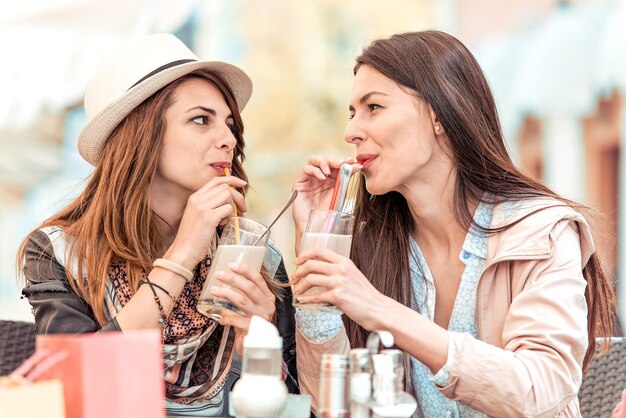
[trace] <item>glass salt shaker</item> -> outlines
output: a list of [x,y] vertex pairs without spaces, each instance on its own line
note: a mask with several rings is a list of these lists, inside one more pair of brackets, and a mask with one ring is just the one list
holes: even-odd
[[281,377],[282,367],[282,339],[279,335],[277,328],[269,322],[257,316],[252,316],[248,333],[244,338],[243,345],[242,374],[240,378],[235,384],[232,391],[232,397],[233,407],[238,417],[243,418],[260,418],[279,417],[283,412],[287,403],[287,388]]

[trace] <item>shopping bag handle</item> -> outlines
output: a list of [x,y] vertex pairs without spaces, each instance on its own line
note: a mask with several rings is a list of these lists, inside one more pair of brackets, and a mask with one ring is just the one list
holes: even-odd
[[49,349],[39,349],[12,372],[9,376],[17,379],[22,378],[31,383],[37,380],[40,375],[69,356],[66,351],[60,351],[52,354]]

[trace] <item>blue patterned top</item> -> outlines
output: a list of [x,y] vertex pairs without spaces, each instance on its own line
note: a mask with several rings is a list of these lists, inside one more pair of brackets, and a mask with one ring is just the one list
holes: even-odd
[[295,317],[296,321],[296,326],[303,336],[309,341],[316,344],[322,344],[328,341],[340,332],[342,324],[341,314],[329,312],[319,312],[303,310],[296,307]]
[[[446,386],[450,379],[450,368],[463,334],[468,334],[478,339],[476,316],[476,303],[478,282],[484,270],[487,251],[487,235],[472,226],[467,234],[459,256],[465,266],[454,304],[448,327],[449,334],[448,361],[437,374],[433,375],[429,368],[414,358],[411,358],[411,380],[422,411],[423,416],[431,418],[484,417],[485,415],[458,402],[450,400],[437,390],[435,385]],[[423,254],[415,241],[411,237],[411,255],[410,259],[411,277],[414,293],[412,307],[430,320],[434,320],[436,292],[433,278]],[[480,203],[477,208],[473,220],[479,225],[486,228],[490,226],[493,213],[493,205]]]
[[[461,261],[466,265],[461,277],[461,281],[455,301],[448,328],[449,338],[448,359],[446,365],[434,376],[424,364],[411,357],[411,380],[422,411],[422,415],[429,418],[476,417],[486,416],[458,402],[450,400],[437,390],[435,385],[444,386],[449,383],[451,362],[455,355],[463,333],[478,337],[476,314],[476,295],[478,283],[484,269],[487,250],[487,235],[472,227],[467,234],[459,256]],[[409,259],[414,298],[412,308],[433,321],[436,295],[433,277],[426,261],[416,242],[410,238],[411,252]],[[320,344],[329,340],[341,330],[342,323],[340,314],[312,312],[296,309],[296,325],[305,338],[313,343]],[[493,213],[493,205],[481,203],[477,208],[473,219],[479,226],[490,227]]]

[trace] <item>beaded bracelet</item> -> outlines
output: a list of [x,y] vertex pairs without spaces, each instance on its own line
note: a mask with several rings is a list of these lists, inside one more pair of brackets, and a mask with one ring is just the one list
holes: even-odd
[[157,258],[153,263],[153,267],[159,267],[170,271],[184,278],[188,282],[193,279],[193,272],[184,267],[170,260],[162,258]]
[[152,282],[147,279],[146,279],[140,284],[148,284],[149,286],[153,286],[157,288],[167,295],[174,303],[176,300],[169,292],[168,290],[158,284],[154,282]]
[[145,281],[149,286],[154,296],[154,298],[159,310],[159,323],[160,323],[162,327],[164,324],[167,325],[167,317],[165,313],[164,309],[154,287],[154,283],[153,283],[147,278],[146,277]]

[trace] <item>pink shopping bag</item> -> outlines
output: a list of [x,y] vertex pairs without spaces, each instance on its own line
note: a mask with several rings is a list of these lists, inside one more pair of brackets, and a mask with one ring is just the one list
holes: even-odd
[[109,418],[164,417],[164,390],[161,339],[159,332],[155,330],[143,330],[141,331],[114,332],[74,335],[45,335],[37,336],[36,350],[46,350],[52,353],[67,353],[65,360],[54,365],[40,375],[40,379],[59,379],[63,382],[65,405],[67,418]]

